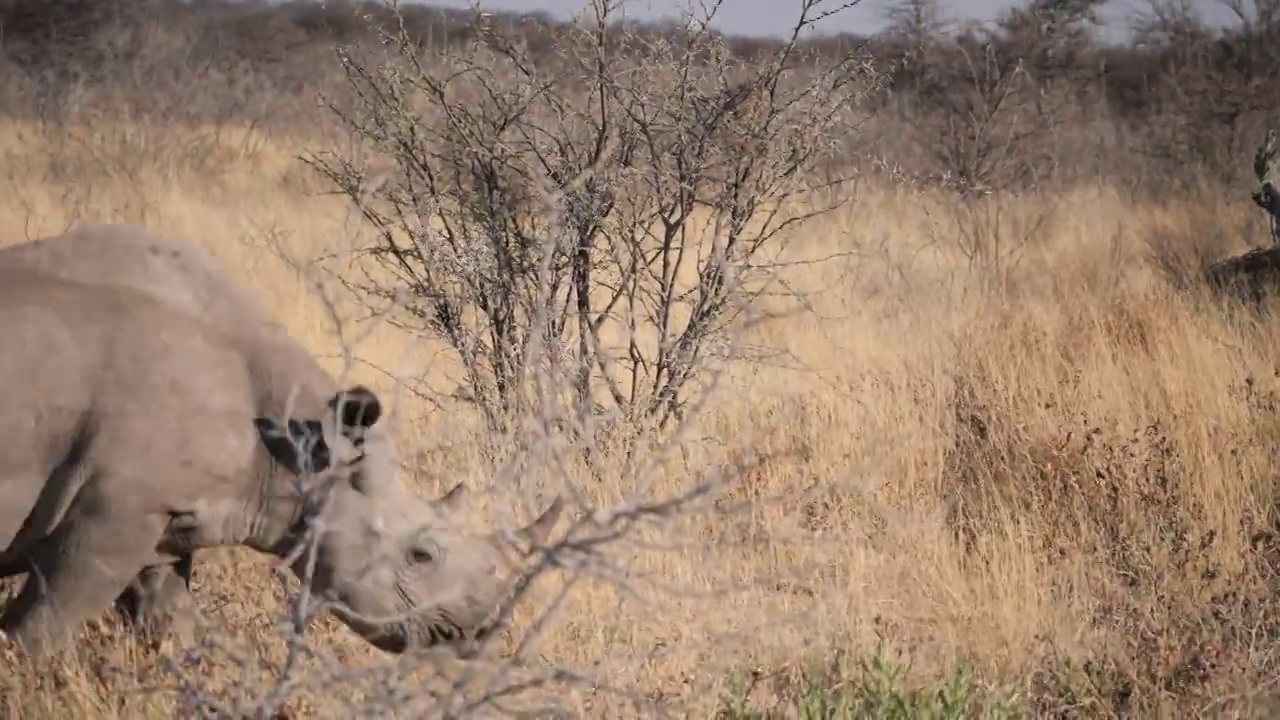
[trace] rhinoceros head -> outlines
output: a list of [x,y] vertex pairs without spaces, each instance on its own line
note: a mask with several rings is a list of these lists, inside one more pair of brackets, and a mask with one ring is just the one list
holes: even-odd
[[338,601],[333,611],[348,626],[377,647],[392,653],[483,635],[509,585],[514,563],[534,546],[542,544],[557,521],[562,507],[559,497],[536,520],[508,538],[497,532],[474,532],[459,521],[453,507],[464,492],[461,484],[435,501],[421,500],[401,486],[394,442],[377,422],[382,412],[375,394],[359,386],[337,394],[330,402],[331,412],[324,418],[290,419],[285,427],[266,417],[256,420],[260,438],[273,458],[292,473],[311,477],[328,490],[304,514],[316,534],[313,569],[307,571],[310,553],[304,553],[294,564],[295,573],[311,579],[311,589],[316,595]]

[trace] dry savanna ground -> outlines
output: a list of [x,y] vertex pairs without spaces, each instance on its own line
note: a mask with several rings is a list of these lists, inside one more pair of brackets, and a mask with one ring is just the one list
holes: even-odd
[[[899,698],[918,711],[956,717],[1000,712],[1073,715],[1266,715],[1277,708],[1274,516],[1280,341],[1266,324],[1175,289],[1159,261],[1205,245],[1224,255],[1263,233],[1251,206],[1210,193],[1142,202],[1106,185],[992,200],[969,209],[928,191],[867,181],[847,208],[794,231],[788,259],[836,258],[784,270],[805,303],[770,298],[771,319],[744,329],[737,341],[773,352],[726,366],[704,408],[648,477],[653,496],[670,495],[753,453],[764,459],[731,475],[716,501],[681,519],[651,526],[611,549],[615,570],[630,590],[599,578],[576,585],[530,655],[530,669],[563,667],[589,679],[557,685],[556,698],[576,716],[746,716],[754,709],[814,709],[827,700],[873,704]],[[109,126],[71,136],[13,123],[0,128],[0,235],[6,243],[55,232],[75,221],[137,221],[211,250],[263,296],[303,342],[338,371],[331,324],[300,276],[266,248],[274,242],[299,257],[319,256],[365,231],[342,199],[327,195],[296,158],[304,143],[227,131],[192,164],[183,159],[181,132],[154,135]],[[166,657],[125,642],[111,623],[89,628],[78,653],[49,669],[6,660],[0,691],[5,717],[171,717],[183,684],[231,705],[257,697],[283,655],[281,587],[260,557],[228,551],[204,556],[197,575],[199,602],[225,648],[166,675]],[[467,405],[443,397],[458,381],[445,349],[387,327],[360,348],[355,376],[390,394],[394,389],[381,369],[422,377],[440,394],[431,401],[401,392],[396,410],[412,481],[426,495],[463,480],[479,491],[469,508],[478,523],[525,517],[568,482],[590,503],[613,504],[638,481],[620,468],[616,481],[530,470],[519,495],[480,452],[481,426]],[[347,717],[376,691],[353,676],[326,676],[287,705],[299,716]],[[324,623],[314,637],[348,668],[392,664],[337,624]],[[538,598],[558,587],[552,574]]]

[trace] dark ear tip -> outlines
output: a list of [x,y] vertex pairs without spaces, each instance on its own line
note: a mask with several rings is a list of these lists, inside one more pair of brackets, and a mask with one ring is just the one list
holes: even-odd
[[341,419],[344,426],[352,427],[359,426],[367,428],[377,422],[381,414],[381,406],[376,394],[363,385],[356,385],[350,388],[336,393],[329,403],[330,409],[336,409],[340,402],[342,406],[342,415]]
[[351,399],[357,399],[363,402],[372,400],[376,402],[376,394],[366,386],[362,384],[358,384],[339,391],[335,396],[335,401],[337,397],[345,397]]
[[317,420],[302,420],[290,419],[284,427],[270,417],[256,417],[253,422],[267,453],[277,462],[295,474],[301,474],[305,471],[319,472],[329,467],[331,460],[329,450],[324,440],[322,423]]

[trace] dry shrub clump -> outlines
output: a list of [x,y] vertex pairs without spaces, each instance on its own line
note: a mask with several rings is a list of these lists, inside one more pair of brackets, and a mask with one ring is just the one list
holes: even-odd
[[[866,154],[898,152],[879,136],[895,105],[883,97],[882,66],[840,44],[732,49],[722,37],[667,28],[529,25],[469,17],[431,46],[426,30],[384,21],[385,45],[343,23],[304,23],[293,6],[278,17],[283,37],[305,27],[345,46],[320,83],[316,47],[273,70],[325,96],[330,124],[282,111],[270,120],[220,111],[211,89],[203,116],[159,119],[72,105],[53,83],[61,115],[7,116],[0,128],[0,225],[8,243],[86,221],[139,221],[214,252],[330,367],[395,398],[408,483],[430,496],[464,480],[475,492],[465,511],[477,524],[523,520],[555,492],[572,498],[569,516],[500,634],[471,659],[444,652],[397,659],[375,653],[330,619],[299,624],[297,584],[237,549],[199,556],[195,591],[205,622],[198,648],[150,647],[107,617],[67,656],[37,667],[6,646],[0,699],[5,717],[451,717],[464,715],[781,717],[1272,716],[1280,706],[1277,474],[1280,469],[1280,345],[1262,313],[1209,301],[1196,279],[1202,266],[1265,236],[1255,207],[1190,164],[1162,185],[1126,175],[1133,159],[1092,175],[1053,153],[1098,128],[1083,100],[1058,95],[1080,69],[1009,63],[1014,33],[947,44],[985,84],[919,118],[921,128],[951,127],[971,177],[937,180],[909,168],[872,176]],[[1010,143],[987,135],[974,147],[947,108],[982,106],[990,132],[1015,132],[1015,117],[1041,96],[1056,119]],[[960,79],[925,74],[918,86],[939,93]],[[72,75],[99,98],[114,80]],[[900,90],[914,65],[891,78]]]

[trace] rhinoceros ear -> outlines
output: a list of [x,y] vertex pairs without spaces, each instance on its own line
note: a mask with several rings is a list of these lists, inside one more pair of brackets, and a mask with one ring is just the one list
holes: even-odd
[[330,452],[323,436],[322,422],[314,420],[300,420],[290,419],[287,423],[287,429],[271,418],[260,417],[253,420],[259,437],[270,456],[278,463],[297,475],[320,472],[331,464]]
[[362,385],[338,392],[328,403],[329,409],[337,414],[343,434],[359,445],[363,440],[365,431],[376,423],[382,414],[381,403],[374,393]]

